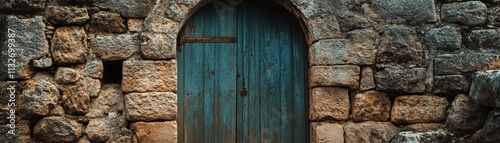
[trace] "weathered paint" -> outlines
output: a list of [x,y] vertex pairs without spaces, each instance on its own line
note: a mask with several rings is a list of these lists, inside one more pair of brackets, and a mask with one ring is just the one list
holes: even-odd
[[[237,37],[237,43],[184,43],[184,48],[178,53],[179,69],[179,142],[281,142],[285,143],[294,142],[308,142],[309,128],[309,122],[307,116],[307,76],[306,43],[297,20],[285,10],[270,2],[245,2],[232,11],[227,11],[221,18],[210,3],[201,9],[186,23],[182,34],[186,37]],[[246,94],[241,93],[246,90]]]

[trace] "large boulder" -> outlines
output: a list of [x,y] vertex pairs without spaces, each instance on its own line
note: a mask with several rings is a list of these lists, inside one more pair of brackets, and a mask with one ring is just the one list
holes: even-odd
[[475,74],[474,79],[472,83],[469,95],[473,100],[483,105],[491,107],[500,108],[500,71],[486,71],[484,72],[479,72]]
[[40,141],[47,142],[68,143],[72,143],[77,141],[82,136],[83,126],[82,124],[64,117],[58,116],[55,116],[51,117],[46,117],[40,120],[34,127],[34,134],[36,138]]
[[488,114],[488,109],[482,106],[475,102],[469,97],[463,94],[459,94],[452,103],[449,112],[446,122],[447,126],[454,131],[464,133],[472,133],[479,129],[483,126],[485,120]]

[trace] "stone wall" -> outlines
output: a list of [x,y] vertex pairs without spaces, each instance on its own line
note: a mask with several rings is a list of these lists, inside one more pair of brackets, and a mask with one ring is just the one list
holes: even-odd
[[[311,122],[310,137],[312,142],[395,142],[437,140],[444,142],[471,140],[489,142],[500,142],[499,72],[475,72],[491,69],[500,69],[500,0],[467,1],[451,0],[275,0],[301,20],[309,47],[309,73],[310,95],[309,118]],[[0,142],[23,142],[177,142],[177,69],[176,56],[177,34],[185,21],[199,8],[210,1],[204,0],[9,0],[0,2],[0,46],[1,50],[0,93]],[[8,60],[14,58],[16,63]],[[11,102],[17,105],[10,107]]]

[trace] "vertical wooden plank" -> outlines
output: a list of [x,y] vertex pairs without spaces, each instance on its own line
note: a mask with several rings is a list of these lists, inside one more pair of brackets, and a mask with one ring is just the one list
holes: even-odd
[[[237,49],[237,43],[216,43],[219,51],[219,60],[217,61],[219,64],[219,74],[218,74],[220,90],[218,95],[219,107],[217,112],[220,114],[218,120],[218,142],[222,142],[227,143],[236,142],[236,91],[237,55],[236,57]],[[235,7],[233,10],[229,10],[223,13],[223,17],[219,16],[218,18],[217,25],[219,27],[217,31],[217,35],[228,35],[235,36],[237,25],[237,10]]]
[[[199,79],[203,81],[204,101],[204,119],[203,117],[204,126],[203,130],[204,134],[204,142],[215,142],[217,138],[218,134],[217,128],[218,126],[217,122],[216,107],[215,109],[217,96],[216,93],[219,87],[216,83],[216,75],[217,71],[216,66],[217,58],[215,50],[218,48],[215,43],[202,43],[206,46],[202,50],[203,50],[204,64],[203,79]],[[218,29],[219,28],[215,26],[217,21],[213,8],[207,7],[203,12],[204,16],[204,25],[206,25],[203,35],[209,35],[213,36],[217,34]]]
[[[238,26],[238,36],[237,61],[238,69],[237,69],[239,76],[237,79],[237,104],[237,143],[248,143],[249,141],[249,111],[248,104],[249,104],[247,96],[243,96],[239,94],[243,90],[243,86],[247,89],[248,87],[248,76],[249,62],[245,59],[248,59],[249,52],[247,47],[248,43],[247,36],[246,32],[248,24],[246,20],[249,16],[247,14],[243,14],[247,11],[246,8],[246,3],[244,3],[238,6],[237,24]],[[246,81],[245,85],[242,83]]]
[[308,91],[307,76],[308,66],[306,54],[308,50],[307,44],[305,42],[305,38],[298,24],[294,24],[292,30],[293,57],[294,85],[294,114],[296,115],[294,125],[294,138],[295,142],[300,143],[305,142],[309,142],[309,136],[310,128],[309,130],[308,110],[309,106],[307,100],[309,96]]
[[260,34],[262,37],[260,41],[260,46],[262,49],[260,50],[262,57],[260,58],[261,74],[261,82],[260,86],[261,90],[260,96],[261,94],[261,137],[262,142],[269,142],[267,143],[279,142],[280,120],[281,111],[280,102],[280,83],[279,79],[280,75],[279,54],[280,56],[279,41],[279,33],[276,28],[278,25],[273,16],[269,16],[268,14],[275,12],[272,7],[266,6],[261,6],[262,10],[258,13],[260,17],[264,17],[265,18],[260,25]]
[[280,55],[280,84],[281,116],[280,141],[283,143],[293,143],[293,138],[292,138],[294,130],[293,126],[294,122],[293,103],[293,84],[292,77],[293,79],[292,58],[293,54],[292,53],[291,32],[289,16],[285,13],[281,12],[276,17],[280,24],[276,27],[279,31],[279,49],[281,50]]
[[260,93],[260,86],[259,86],[261,82],[260,77],[260,67],[259,63],[260,55],[260,46],[258,43],[260,36],[259,30],[257,26],[261,24],[261,17],[255,13],[257,13],[256,4],[248,2],[247,9],[248,11],[245,12],[247,19],[245,19],[244,23],[248,23],[248,27],[246,28],[245,35],[247,35],[245,41],[248,41],[245,48],[251,52],[247,53],[250,54],[246,60],[246,62],[249,62],[249,68],[245,71],[245,76],[249,76],[246,80],[248,87],[248,93],[247,97],[249,102],[248,111],[249,138],[249,142],[252,143],[261,142],[261,136],[260,132],[261,126],[261,107],[260,100],[262,96]]

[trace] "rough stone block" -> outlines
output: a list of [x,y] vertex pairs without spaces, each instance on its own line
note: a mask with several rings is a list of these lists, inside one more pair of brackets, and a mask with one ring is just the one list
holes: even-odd
[[100,91],[101,87],[101,83],[99,79],[95,79],[88,77],[84,77],[76,83],[77,86],[81,86],[86,93],[88,93],[91,98],[99,97],[98,96],[98,95]]
[[147,121],[170,120],[175,120],[177,117],[177,94],[170,92],[153,92],[149,93],[132,93],[125,95],[125,109],[124,113],[128,121]]
[[118,13],[122,16],[128,18],[142,18],[147,16],[151,11],[156,3],[156,1],[152,0],[106,0],[104,1],[98,2],[97,5],[99,8],[108,10],[112,12]]
[[488,116],[484,126],[482,130],[481,131],[481,139],[485,142],[500,142],[500,112],[498,111],[491,111]]
[[77,71],[71,68],[63,67],[61,67],[57,69],[55,76],[55,81],[60,84],[72,84],[78,81],[81,77]]
[[141,38],[141,50],[144,57],[150,59],[174,59],[176,56],[176,46],[177,36],[171,34],[153,33],[142,33]]
[[10,129],[9,125],[4,124],[0,125],[0,140],[4,143],[30,143],[34,142],[32,137],[31,136],[30,125],[29,120],[22,120],[18,122],[17,121],[16,126],[15,135],[13,135],[9,134]]
[[51,117],[46,117],[40,120],[35,126],[33,130],[34,130],[34,134],[36,138],[40,141],[47,142],[54,142],[65,143],[76,142],[82,136],[83,126],[82,124],[64,117],[60,116],[55,116]]
[[329,15],[324,15],[315,17],[308,20],[307,23],[311,35],[308,36],[312,38],[313,39],[310,40],[315,41],[323,39],[329,39],[337,37],[341,32],[339,26],[339,24],[336,18],[333,14],[327,14]]
[[445,27],[436,28],[430,29],[432,30],[427,31],[424,37],[425,44],[426,44],[431,54],[443,52],[450,52],[455,51],[460,49],[462,44],[462,36],[460,32],[460,29],[454,27],[448,26],[443,26]]
[[104,118],[100,118],[96,119],[90,120],[88,125],[86,126],[85,131],[85,132],[89,139],[95,142],[106,142],[110,137],[110,128],[111,128],[107,122]]
[[484,122],[488,114],[488,109],[476,103],[469,97],[463,94],[459,94],[459,95],[455,97],[454,101],[452,102],[446,122],[447,127],[451,129],[456,132],[467,133],[473,133],[483,127]]
[[101,89],[97,98],[93,99],[89,110],[89,113],[86,114],[86,117],[93,118],[106,117],[108,113],[118,113],[123,111],[125,106],[124,96],[121,90],[121,89],[120,85],[116,84],[105,84]]
[[33,66],[37,68],[47,68],[51,67],[53,63],[51,58],[44,57],[46,58],[41,58],[37,60],[33,60]]
[[361,123],[349,122],[344,125],[345,141],[347,143],[383,143],[390,142],[390,141],[393,137],[399,133],[400,129],[389,122],[378,122],[368,121],[366,122],[359,122]]
[[[499,27],[500,25],[500,6],[495,6],[497,7],[490,7],[488,10],[488,27]],[[499,1],[500,3],[500,0],[496,0]]]
[[177,92],[177,64],[175,60],[165,61],[158,61],[136,60],[128,60],[123,63],[123,72],[122,87],[123,91],[127,93],[132,92]]
[[78,68],[80,72],[80,74],[84,76],[93,78],[98,79],[102,79],[103,75],[104,66],[103,65],[103,61],[95,56],[94,54],[90,54],[85,64],[86,65],[79,66]]
[[487,19],[487,6],[483,3],[479,1],[467,1],[469,2],[447,3],[442,5],[441,10],[441,16],[443,20],[443,21],[447,22],[458,23],[468,25],[480,25],[485,23]]
[[371,67],[363,67],[361,71],[361,77],[359,89],[362,90],[367,90],[374,89],[376,87],[374,79],[374,75],[373,71]]
[[352,40],[337,40],[339,39],[322,40],[312,45],[310,49],[310,59],[311,65],[328,65],[343,64],[366,65],[370,65],[375,63],[376,48],[374,44],[375,37],[372,30],[356,30],[349,33]]
[[50,21],[53,24],[73,24],[82,25],[86,23],[90,18],[89,16],[86,8],[82,8],[66,6],[48,6],[45,10],[45,16],[49,22]]
[[472,82],[470,90],[469,95],[472,99],[478,103],[486,106],[500,108],[500,71],[488,71],[484,72],[479,72],[475,74],[473,82]]
[[[5,65],[0,72],[0,79],[4,80],[8,78],[12,79],[7,72],[7,65],[11,63],[6,59],[15,58],[15,74],[13,74],[13,79],[30,79],[34,71],[30,67],[29,63],[33,60],[49,55],[49,48],[45,33],[45,25],[43,21],[41,16],[35,16],[34,18],[20,19],[15,16],[9,15],[7,16],[0,16],[0,21],[2,21],[0,25],[0,29],[4,34],[0,34],[0,39],[4,39],[0,43],[0,51],[2,51],[0,54],[0,65]],[[9,43],[14,46],[10,51],[8,47]],[[7,52],[15,50],[12,56],[12,52]],[[10,38],[8,33],[10,28]],[[12,39],[14,40],[7,40]]]
[[[26,118],[36,117],[41,116],[45,116],[49,114],[50,110],[59,104],[59,100],[60,96],[59,91],[54,83],[44,80],[31,80],[26,82],[26,83],[22,89],[22,93],[17,100],[16,105],[20,109],[17,114],[19,116],[23,116]],[[7,105],[6,103],[2,105]]]
[[356,121],[388,121],[386,120],[390,117],[391,107],[391,102],[386,94],[384,93],[373,91],[368,91],[368,92],[356,94],[354,97],[353,101],[352,110],[352,118]]
[[449,142],[454,142],[454,138],[455,134],[454,133],[450,131],[440,130],[436,130],[434,131],[417,132],[407,131],[401,132],[396,135],[392,140],[391,143],[395,143],[414,142],[430,142],[428,141],[437,142],[442,142],[440,143]]
[[28,12],[41,11],[45,8],[46,2],[48,0],[28,0],[30,1],[22,0],[7,0],[0,2],[0,11],[3,12]]
[[339,124],[334,123],[320,122],[313,122],[315,123],[311,123],[311,143],[344,143],[344,133],[343,126]]
[[127,19],[127,22],[128,30],[132,32],[141,32],[143,28],[144,20],[142,19]]
[[491,52],[499,53],[496,51],[500,50],[500,29],[487,29],[485,30],[473,30],[469,36],[468,39],[468,47],[471,49],[490,50],[494,50]]
[[94,32],[109,32],[122,33],[126,31],[126,27],[124,23],[124,19],[120,16],[120,14],[102,11],[99,12],[91,15],[91,20],[89,25],[88,30]]
[[416,124],[411,124],[402,128],[402,131],[407,131],[420,132],[424,132],[433,130],[446,129],[446,126],[444,124],[438,123],[414,123]]
[[371,10],[372,15],[372,19],[379,21],[390,21],[423,22],[435,22],[437,19],[436,10],[434,0],[413,0],[409,1],[409,0],[404,1],[398,0],[372,0],[369,6]]
[[166,122],[136,122],[131,124],[130,126],[131,128],[135,133],[139,142],[156,143],[173,143],[177,142],[177,126],[176,121],[170,121]]
[[323,120],[328,119],[343,120],[347,120],[349,115],[349,110],[350,106],[348,89],[343,88],[331,87],[318,87],[312,89],[311,92],[310,106],[309,117],[312,120]]
[[81,63],[85,62],[86,58],[87,48],[87,36],[83,27],[61,27],[56,29],[55,33],[51,41],[52,53],[55,62],[59,64],[76,63]]
[[138,36],[137,34],[119,34],[115,35],[99,35],[94,38],[90,40],[90,47],[95,55],[101,59],[105,61],[114,61],[125,60],[131,57],[135,53],[140,51],[140,46]]
[[423,95],[422,96],[418,95],[409,95],[405,96],[400,96],[396,97],[394,103],[391,114],[391,122],[396,123],[417,123],[434,122],[438,122],[444,119],[446,109],[448,105],[447,99],[443,97]]
[[467,73],[475,71],[486,68],[489,64],[495,60],[500,58],[500,55],[495,54],[481,53],[470,53],[464,54],[466,53],[462,54],[445,54],[437,56],[435,59],[434,67],[435,71],[435,76],[444,75],[458,75],[463,73]]
[[421,93],[425,92],[426,85],[425,84],[426,69],[422,68],[414,68],[410,69],[402,68],[386,68],[385,70],[379,71],[375,75],[375,79],[377,87],[377,90],[383,90],[392,92],[403,93]]
[[359,85],[360,73],[360,68],[359,66],[347,65],[340,65],[336,66],[314,66],[310,68],[310,87],[323,86],[333,86],[348,87],[352,89],[357,89]]
[[465,76],[461,75],[446,75],[444,76],[438,76],[434,77],[434,88],[433,86],[434,91],[433,92],[438,94],[455,95],[455,94],[467,92],[469,89],[470,84],[469,80],[467,80]]
[[89,112],[90,104],[90,98],[89,93],[85,92],[85,90],[80,86],[73,85],[65,87],[64,87],[63,91],[62,89],[63,95],[61,100],[66,110],[65,110],[67,114],[76,115],[84,115]]
[[378,48],[377,57],[377,67],[381,68],[393,66],[406,67],[420,67],[424,66],[427,62],[426,55],[427,51],[421,43],[420,37],[413,28],[407,26],[401,25],[392,25],[385,29],[380,37]]

